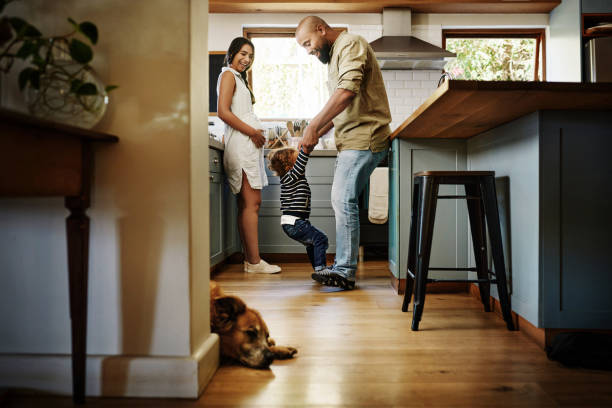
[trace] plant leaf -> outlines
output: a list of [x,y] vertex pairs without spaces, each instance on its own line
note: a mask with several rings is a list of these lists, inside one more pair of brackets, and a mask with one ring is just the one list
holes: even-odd
[[32,41],[24,41],[22,45],[19,49],[16,54],[16,57],[22,59],[26,59],[31,55],[37,53],[38,49],[36,42]]
[[73,25],[75,29],[79,30],[78,29],[78,23],[73,19],[69,17],[67,19],[69,23]]
[[30,82],[33,88],[37,90],[40,88],[40,71],[36,70],[33,70],[30,75]]
[[10,17],[8,20],[12,27],[16,33],[19,33],[21,29],[22,29],[27,25],[26,21],[20,18],[16,17]]
[[95,24],[94,24],[90,22],[84,22],[78,25],[79,29],[90,41],[94,46],[97,43],[98,39],[98,30]]
[[20,90],[22,91],[30,80],[31,76],[31,73],[35,70],[32,68],[25,68],[20,72],[18,80]]
[[88,82],[83,84],[77,89],[76,94],[79,95],[95,95],[98,93],[97,88],[94,83]]
[[108,85],[107,87],[106,85],[105,92],[108,93],[119,87],[115,85]]
[[46,64],[46,61],[37,53],[33,56],[32,60],[32,64],[36,65],[42,71],[44,71],[43,67],[44,68]]
[[76,39],[72,39],[69,46],[70,54],[73,59],[77,62],[82,64],[86,64],[91,61],[93,57],[93,53],[90,47],[84,43]]
[[83,85],[83,81],[79,79],[75,79],[71,81],[71,85],[70,92],[75,93],[77,93],[78,89]]

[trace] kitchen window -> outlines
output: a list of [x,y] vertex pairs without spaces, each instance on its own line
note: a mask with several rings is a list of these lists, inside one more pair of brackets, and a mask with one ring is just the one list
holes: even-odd
[[545,34],[544,29],[485,29],[453,30],[443,30],[443,47],[448,50],[457,54],[457,58],[446,65],[445,69],[454,79],[497,81],[545,81]]
[[245,28],[243,34],[253,42],[255,49],[255,58],[253,66],[249,73],[249,80],[252,86],[256,99],[254,110],[258,117],[264,119],[293,119],[312,118],[321,110],[329,96],[327,85],[327,65],[322,64],[317,58],[309,55],[295,40],[295,28]]

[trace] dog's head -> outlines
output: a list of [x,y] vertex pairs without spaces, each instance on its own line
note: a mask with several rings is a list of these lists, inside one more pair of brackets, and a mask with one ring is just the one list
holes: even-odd
[[250,367],[257,368],[267,368],[273,362],[274,354],[270,349],[269,335],[268,328],[258,312],[248,308],[240,298],[233,296],[222,296],[211,300],[211,328],[212,332],[219,334],[221,342],[221,351],[222,355],[232,358]]

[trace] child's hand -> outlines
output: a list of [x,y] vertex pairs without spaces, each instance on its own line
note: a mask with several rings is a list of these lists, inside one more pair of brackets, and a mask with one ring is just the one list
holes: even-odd
[[314,148],[314,147],[307,148],[309,147],[307,147],[302,143],[303,139],[300,139],[298,143],[297,149],[298,151],[303,150],[305,153],[310,154]]

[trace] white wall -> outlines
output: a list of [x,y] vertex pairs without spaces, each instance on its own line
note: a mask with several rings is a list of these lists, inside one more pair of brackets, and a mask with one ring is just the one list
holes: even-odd
[[547,81],[574,82],[581,82],[581,57],[582,49],[581,45],[580,10],[580,0],[563,0],[562,3],[553,10],[550,15],[550,25],[547,31]]
[[[190,356],[189,223],[189,1],[143,0],[134,1],[102,0],[96,2],[32,0],[12,3],[7,7],[6,14],[25,16],[45,33],[69,32],[68,15],[78,21],[89,20],[97,24],[100,36],[93,64],[103,81],[121,86],[112,94],[109,109],[97,129],[121,137],[117,145],[96,148],[96,167],[91,208],[88,213],[91,219],[88,341],[88,354]],[[0,199],[0,353],[26,353],[65,354],[70,352],[67,269],[63,199]],[[4,107],[20,108],[21,96],[13,80],[6,80]]]

